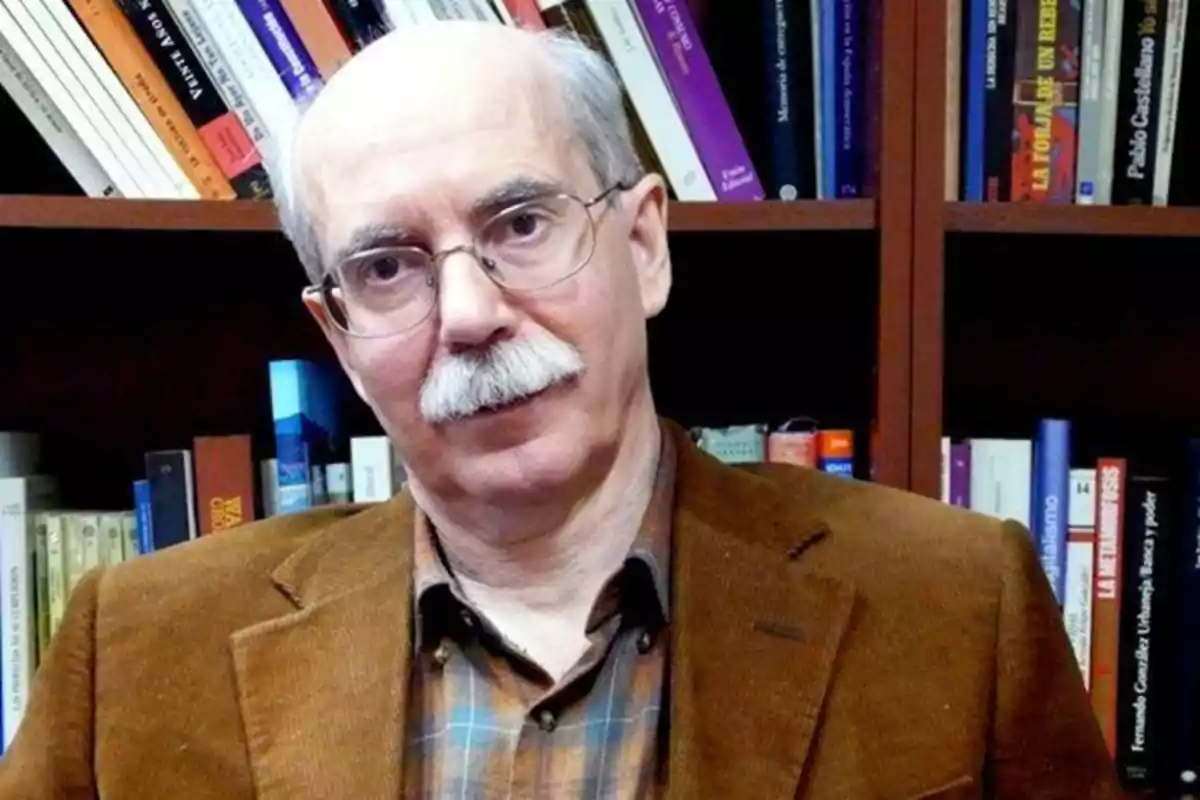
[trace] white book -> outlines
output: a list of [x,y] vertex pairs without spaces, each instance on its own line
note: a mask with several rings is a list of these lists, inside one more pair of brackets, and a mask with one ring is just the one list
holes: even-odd
[[1000,439],[976,438],[970,440],[971,449],[970,506],[972,510],[1006,520],[1014,520],[1029,529],[1032,515],[1032,439]]
[[57,106],[122,194],[127,197],[144,197],[144,188],[130,172],[128,164],[113,148],[111,136],[106,136],[98,129],[95,121],[96,113],[87,93],[82,91],[42,32],[34,23],[20,2],[0,3],[0,35],[26,64],[50,98]]
[[[87,196],[95,198],[121,196],[102,166],[46,93],[23,61],[0,34],[0,87],[11,97],[18,108],[34,127]],[[0,462],[3,461],[3,445],[0,443]],[[3,476],[3,464],[0,463],[0,476]]]
[[426,12],[430,21],[436,19],[423,0],[382,0],[383,9],[393,30],[406,28],[418,24],[422,21],[421,15]]
[[3,673],[0,683],[0,695],[3,699],[2,723],[5,749],[10,744],[21,723],[28,701],[37,664],[37,620],[35,602],[36,583],[33,560],[36,552],[35,518],[38,511],[48,509],[56,500],[57,484],[50,476],[32,476],[21,478],[0,478],[0,572],[3,576],[3,589],[0,593],[0,617],[3,621],[3,645],[0,663]]
[[950,494],[951,482],[950,478],[951,468],[951,438],[944,435],[941,439],[941,462],[940,466],[941,500],[946,503],[950,503]]
[[502,24],[511,27],[518,27],[517,23],[510,12],[504,0],[494,0],[491,4],[492,8]]
[[260,150],[266,162],[272,164],[277,154],[275,144],[283,140],[296,123],[298,116],[298,107],[274,69],[261,44],[235,2],[231,0],[192,0],[193,7],[252,107],[269,134],[266,147]]
[[1068,500],[1068,534],[1063,613],[1065,627],[1086,687],[1090,689],[1091,665],[1090,661],[1093,599],[1093,570],[1096,534],[1095,520],[1096,498],[1096,469],[1071,469]]
[[1152,205],[1164,206],[1168,204],[1179,101],[1181,92],[1182,72],[1187,26],[1188,0],[1167,0],[1165,19],[1166,23],[1161,76],[1161,93],[1157,133],[1155,171],[1153,178]]
[[641,27],[640,20],[630,0],[584,0],[593,19],[672,188],[680,201],[716,201],[716,192],[702,165],[698,153]]
[[1097,172],[1094,201],[1098,205],[1110,205],[1112,190],[1120,78],[1121,44],[1125,0],[1108,0],[1104,22],[1104,40],[1101,71],[1099,130],[1099,166]]
[[261,152],[264,147],[270,148],[269,134],[260,117],[247,98],[243,88],[236,78],[225,57],[217,50],[216,43],[196,11],[192,0],[166,0],[167,9],[185,35],[193,50],[198,54],[206,72],[229,108],[234,112],[256,148]]
[[394,449],[388,436],[380,436],[351,437],[351,485],[354,503],[383,502],[392,497],[403,485],[403,463]]
[[44,6],[121,114],[114,122],[119,131],[138,140],[141,145],[135,152],[145,165],[156,188],[154,196],[181,199],[197,199],[201,196],[172,153],[113,70],[86,30],[65,2],[54,0],[41,0]]

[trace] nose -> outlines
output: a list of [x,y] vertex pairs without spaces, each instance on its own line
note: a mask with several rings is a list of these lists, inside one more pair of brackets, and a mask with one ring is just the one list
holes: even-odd
[[447,256],[441,265],[439,292],[440,341],[444,347],[453,352],[481,348],[496,340],[510,336],[515,331],[517,316],[502,289],[484,273],[485,266],[472,253],[460,251]]

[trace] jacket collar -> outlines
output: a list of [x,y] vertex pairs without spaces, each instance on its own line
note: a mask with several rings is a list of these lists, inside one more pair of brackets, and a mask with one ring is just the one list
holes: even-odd
[[[697,449],[681,427],[669,422],[664,427],[677,445],[678,461],[671,569],[671,648],[667,769],[668,797],[717,796],[793,797],[802,777],[853,602],[854,588],[811,569],[807,552],[834,534],[815,512],[811,496],[783,492],[754,469],[730,468]],[[263,799],[329,796],[398,797],[402,787],[407,681],[412,652],[411,537],[415,506],[406,492],[346,518],[307,541],[272,573],[274,584],[295,606],[294,611],[233,633],[231,645],[255,785]]]

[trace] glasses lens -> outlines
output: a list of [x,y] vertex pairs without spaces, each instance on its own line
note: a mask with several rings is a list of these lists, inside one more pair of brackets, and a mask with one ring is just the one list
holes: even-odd
[[326,292],[326,297],[336,305],[346,332],[364,336],[381,336],[400,332],[419,323],[432,309],[436,295],[434,270],[430,257],[423,251],[415,248],[397,247],[372,250],[353,256],[339,268],[339,287]]
[[535,289],[548,286],[575,273],[590,259],[594,246],[594,233],[588,209],[578,199],[560,195],[527,202],[502,212],[485,224],[478,234],[478,245],[481,253],[493,266],[492,277],[500,283],[515,289]]

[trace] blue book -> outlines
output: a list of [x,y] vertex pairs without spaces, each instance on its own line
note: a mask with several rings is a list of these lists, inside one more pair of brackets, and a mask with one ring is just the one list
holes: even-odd
[[841,82],[839,78],[837,41],[839,28],[837,18],[840,7],[839,0],[820,0],[820,14],[818,29],[820,33],[821,89],[821,155],[819,162],[822,178],[823,199],[837,199],[839,186],[837,170],[838,112],[837,94]]
[[296,359],[271,361],[269,365],[269,380],[275,439],[278,477],[278,503],[274,513],[281,514],[307,510],[315,504],[313,485],[319,468],[335,460],[334,456],[341,448],[342,433],[339,419],[338,382],[333,370],[325,364]]
[[966,56],[966,68],[964,122],[961,136],[963,200],[969,202],[980,202],[984,200],[984,154],[985,138],[988,6],[989,0],[964,0],[967,13],[964,28],[964,40]]
[[300,101],[315,96],[322,86],[321,75],[288,16],[278,0],[236,0],[239,8],[265,52],[270,62],[293,99]]
[[1038,549],[1043,569],[1060,605],[1064,602],[1065,591],[1067,551],[1071,427],[1069,421],[1058,419],[1042,419],[1034,447],[1034,461],[1032,519],[1033,537]]
[[133,482],[133,493],[136,527],[136,540],[139,554],[145,555],[154,551],[154,544],[152,524],[152,511],[150,487],[149,479],[140,479]]

